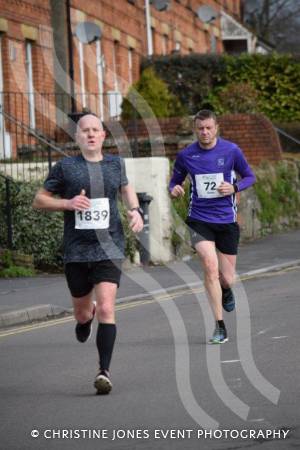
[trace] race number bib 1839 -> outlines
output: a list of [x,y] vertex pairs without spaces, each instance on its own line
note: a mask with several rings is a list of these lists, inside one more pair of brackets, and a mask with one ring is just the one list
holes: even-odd
[[75,211],[75,229],[107,229],[109,226],[110,211],[109,202],[109,198],[99,198],[95,199],[90,199],[91,207],[82,211]]
[[224,179],[223,173],[215,173],[211,174],[199,174],[195,175],[197,194],[199,198],[212,198],[223,197],[217,190],[219,186]]

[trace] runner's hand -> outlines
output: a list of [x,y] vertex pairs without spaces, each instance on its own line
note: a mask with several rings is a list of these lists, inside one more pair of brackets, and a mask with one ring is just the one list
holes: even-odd
[[67,205],[66,209],[70,210],[81,211],[90,208],[90,200],[86,197],[86,193],[84,189],[82,189],[80,195],[78,195],[69,200],[67,200]]
[[183,196],[185,192],[182,186],[180,185],[175,185],[171,191],[171,196],[175,198]]
[[129,225],[131,229],[134,233],[138,233],[138,232],[142,231],[144,223],[143,224],[143,220],[141,216],[137,210],[129,210],[127,212],[129,220]]
[[231,195],[235,192],[234,190],[234,186],[228,182],[223,181],[219,186],[217,190],[218,190],[220,194],[225,195],[223,196]]

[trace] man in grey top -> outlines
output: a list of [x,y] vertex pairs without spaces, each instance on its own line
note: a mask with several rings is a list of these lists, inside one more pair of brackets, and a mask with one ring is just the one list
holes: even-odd
[[[109,371],[110,363],[116,336],[115,307],[116,292],[120,282],[121,270],[121,263],[124,258],[124,235],[117,205],[117,198],[119,191],[128,208],[128,215],[132,232],[140,232],[143,227],[143,219],[137,196],[127,179],[124,161],[118,156],[102,154],[102,147],[105,135],[100,119],[92,114],[86,114],[78,121],[75,139],[81,150],[81,155],[63,158],[54,165],[44,184],[44,188],[38,191],[33,202],[33,208],[45,210],[64,212],[64,252],[65,274],[72,297],[75,318],[77,322],[75,331],[77,339],[81,342],[87,341],[91,334],[92,322],[95,314],[98,321],[96,342],[99,354],[99,372],[96,377],[94,384],[98,394],[108,394],[112,387]],[[94,293],[96,302],[92,302]]]

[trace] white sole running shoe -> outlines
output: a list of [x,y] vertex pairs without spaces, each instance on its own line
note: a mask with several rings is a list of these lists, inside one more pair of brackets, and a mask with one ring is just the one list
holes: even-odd
[[102,370],[99,373],[96,377],[94,383],[94,387],[95,387],[97,391],[97,395],[104,395],[109,394],[112,388],[112,384],[109,378],[109,376],[107,372]]
[[216,325],[216,327],[213,334],[212,338],[210,339],[208,343],[211,344],[216,344],[214,345],[222,344],[228,342],[227,332],[226,329],[219,326],[217,322]]

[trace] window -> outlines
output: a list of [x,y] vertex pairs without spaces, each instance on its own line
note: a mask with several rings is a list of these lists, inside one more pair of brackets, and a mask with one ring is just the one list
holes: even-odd
[[178,40],[177,42],[176,40],[175,45],[174,51],[176,52],[180,52],[181,48],[181,44]]
[[31,41],[26,41],[25,45],[26,47],[26,57],[25,61],[27,80],[27,91],[28,99],[29,121],[29,126],[34,129],[36,125],[35,114],[35,100],[34,95],[33,74],[32,51],[32,45]]
[[113,77],[114,91],[118,91],[118,82],[117,65],[117,60],[119,48],[119,44],[118,41],[114,41],[112,59]]
[[80,79],[80,85],[82,108],[85,108],[86,106],[86,101],[85,86],[85,82],[84,63],[84,55],[83,44],[82,42],[78,40],[79,63]]
[[163,35],[162,38],[162,53],[163,55],[167,55],[168,53],[169,44],[169,40],[168,35]]
[[151,27],[152,44],[152,54],[155,54],[156,52],[156,37],[155,28],[153,27]]
[[133,82],[133,60],[134,50],[131,48],[129,48],[128,51],[128,79],[130,86]]
[[99,115],[101,120],[103,121],[104,119],[104,104],[103,100],[104,88],[103,86],[104,82],[103,76],[104,60],[102,53],[101,46],[101,42],[98,38],[96,41],[96,63],[97,75],[98,83],[99,105]]
[[119,90],[119,83],[117,70],[118,68],[119,46],[119,41],[114,41],[112,57],[112,61],[113,83],[113,90],[107,92],[108,96],[109,106],[109,114],[111,118],[119,118],[121,112],[122,96]]
[[35,115],[34,94],[33,77],[32,54],[32,43],[28,40],[25,45],[26,45],[26,56],[25,61],[27,81],[27,93],[28,97],[29,117],[29,125],[31,128],[35,128]]
[[[3,82],[2,61],[2,37],[0,33],[0,107],[2,111],[3,103]],[[4,134],[4,123],[3,116],[4,115],[0,114],[0,158],[3,159],[5,155]]]
[[[12,154],[11,138],[9,133],[5,129],[5,120],[3,114],[0,114],[0,159],[11,158]],[[3,68],[2,42],[3,38],[0,32],[0,107],[4,109],[4,100],[3,93],[4,89]]]
[[215,34],[211,34],[210,37],[210,52],[212,53],[216,53],[217,51],[217,41],[215,36],[213,35]]

